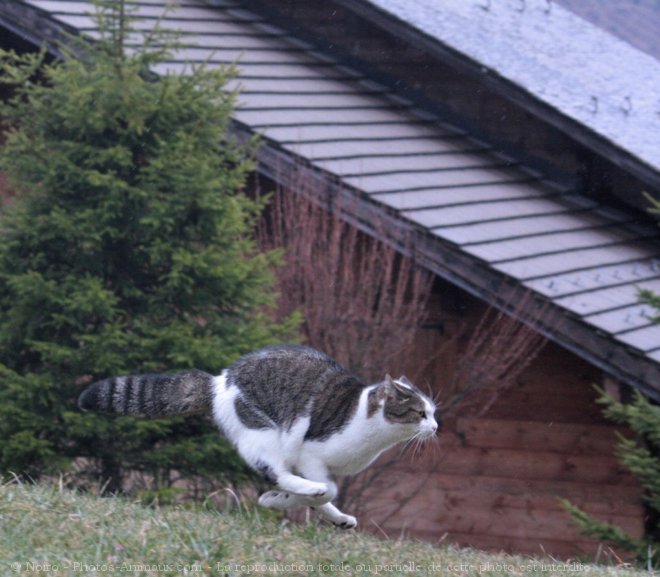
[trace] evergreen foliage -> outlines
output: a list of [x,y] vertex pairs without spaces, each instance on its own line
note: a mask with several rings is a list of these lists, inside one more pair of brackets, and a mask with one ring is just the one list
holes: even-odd
[[261,207],[242,192],[251,163],[249,148],[237,144],[227,134],[235,95],[224,90],[232,70],[199,67],[184,75],[153,76],[148,67],[168,57],[162,33],[154,32],[149,41],[127,53],[131,22],[123,13],[123,2],[109,2],[98,14],[104,38],[96,44],[81,46],[63,62],[46,63],[43,55],[0,53],[0,82],[12,87],[12,97],[0,106],[6,138],[0,152],[0,165],[16,195],[0,212],[0,470],[38,477],[75,464],[84,473],[101,477],[111,490],[121,490],[126,471],[147,471],[166,484],[173,471],[183,475],[214,475],[240,482],[248,474],[221,436],[203,418],[142,421],[126,417],[111,418],[78,412],[75,400],[86,383],[113,375],[168,371],[195,367],[216,373],[241,354],[291,335],[292,323],[276,326],[267,314],[272,303],[272,271],[277,255],[257,252],[251,235]]
[[[660,568],[660,489],[660,407],[649,400],[638,391],[634,391],[632,402],[623,404],[601,390],[599,402],[605,406],[604,414],[607,418],[627,426],[635,433],[635,440],[621,436],[617,451],[620,461],[633,473],[638,477],[645,490],[645,499],[648,509],[646,534],[643,539],[635,539],[617,526],[598,520],[566,501],[561,502],[574,521],[587,536],[611,543],[633,554],[637,562],[651,570]],[[650,305],[657,312],[652,321],[660,323],[660,296],[648,290],[639,290],[639,296],[641,301]],[[652,204],[651,212],[660,213],[660,202],[648,197]]]
[[642,540],[632,537],[619,527],[596,519],[568,502],[563,500],[564,507],[571,515],[572,520],[578,525],[586,536],[613,544],[633,554],[638,563],[650,569],[660,568],[660,555],[657,550],[660,542],[660,407],[653,404],[639,392],[635,391],[633,401],[625,404],[617,401],[602,390],[599,402],[605,405],[604,413],[609,419],[627,426],[636,434],[636,439],[621,437],[617,451],[618,458],[628,469],[638,477],[645,490],[644,497],[649,510],[646,535]]

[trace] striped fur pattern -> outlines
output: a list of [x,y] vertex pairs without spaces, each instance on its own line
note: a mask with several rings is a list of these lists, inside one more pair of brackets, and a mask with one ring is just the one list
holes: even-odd
[[83,410],[91,410],[103,413],[111,413],[151,418],[201,413],[209,410],[211,401],[213,376],[197,369],[173,374],[149,374],[108,378],[90,385],[79,397],[79,407]]
[[348,528],[356,526],[356,519],[339,511],[332,503],[338,491],[333,476],[357,473],[367,467],[385,450],[398,443],[413,439],[428,440],[437,432],[434,403],[404,377],[395,380],[388,376],[380,383],[368,385],[323,353],[312,348],[292,345],[282,345],[258,350],[243,357],[216,377],[196,369],[172,374],[153,374],[109,378],[90,385],[80,396],[79,403],[81,409],[151,418],[211,411],[216,424],[250,466],[275,485],[274,489],[263,494],[258,501],[264,506],[281,509],[304,506],[313,506],[322,517],[340,527]]

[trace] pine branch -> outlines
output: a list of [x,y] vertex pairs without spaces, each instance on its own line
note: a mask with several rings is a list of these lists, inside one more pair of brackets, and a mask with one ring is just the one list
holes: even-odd
[[560,503],[565,510],[570,514],[574,523],[576,523],[584,535],[595,539],[611,543],[627,551],[638,554],[643,551],[646,557],[647,543],[635,539],[620,528],[609,523],[598,520],[572,504],[567,500],[561,498]]

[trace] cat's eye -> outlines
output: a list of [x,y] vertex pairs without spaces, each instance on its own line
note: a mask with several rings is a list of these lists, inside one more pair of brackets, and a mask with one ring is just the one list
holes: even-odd
[[419,411],[419,413],[418,413],[421,418],[424,419],[426,418],[426,413],[423,411]]

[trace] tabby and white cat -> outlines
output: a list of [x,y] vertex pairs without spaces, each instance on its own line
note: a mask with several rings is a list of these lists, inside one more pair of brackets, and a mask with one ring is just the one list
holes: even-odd
[[192,414],[211,409],[215,423],[236,448],[248,465],[262,474],[278,488],[262,494],[258,502],[263,506],[280,509],[302,506],[313,506],[323,518],[342,528],[351,528],[357,524],[355,517],[342,513],[331,502],[338,493],[332,476],[358,473],[369,465],[385,450],[400,442],[416,439],[427,440],[437,432],[434,403],[404,377],[394,380],[388,375],[382,383],[367,385],[323,353],[308,347],[290,345],[269,347],[247,354],[217,376],[194,370],[171,374],[152,374],[109,378],[90,385],[80,396],[79,407],[84,410],[148,417]]

